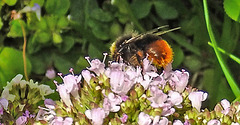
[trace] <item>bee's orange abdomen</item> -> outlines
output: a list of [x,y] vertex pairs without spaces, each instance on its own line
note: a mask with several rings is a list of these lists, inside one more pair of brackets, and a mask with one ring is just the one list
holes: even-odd
[[164,40],[160,39],[160,40],[155,41],[148,45],[146,52],[149,55],[148,58],[151,62],[152,59],[154,65],[158,66],[159,67],[164,67],[168,64],[172,62],[173,58],[173,53],[172,49],[168,43]]

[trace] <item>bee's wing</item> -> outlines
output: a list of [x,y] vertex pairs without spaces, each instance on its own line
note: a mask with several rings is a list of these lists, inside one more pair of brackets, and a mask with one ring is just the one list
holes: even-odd
[[154,35],[158,35],[159,36],[167,33],[170,32],[180,29],[182,27],[177,27],[169,30],[157,32],[154,33]]
[[168,27],[168,25],[163,25],[165,26],[161,26],[157,28],[156,28],[145,33],[140,34],[131,38],[130,39],[123,42],[123,46],[125,44],[131,43],[133,41],[146,34],[153,34],[159,36],[167,33],[170,32],[180,29],[182,27],[178,27],[168,30],[164,31],[160,31],[160,29]]

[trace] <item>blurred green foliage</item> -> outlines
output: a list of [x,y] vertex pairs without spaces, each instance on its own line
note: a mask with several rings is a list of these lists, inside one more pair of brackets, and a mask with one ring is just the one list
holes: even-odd
[[[143,33],[154,28],[164,25],[168,25],[172,28],[180,26],[180,30],[162,35],[162,37],[168,41],[173,48],[175,54],[174,58],[173,67],[179,69],[184,68],[189,71],[191,75],[191,79],[190,83],[195,87],[205,90],[209,93],[209,101],[210,106],[214,106],[222,98],[226,98],[232,101],[234,97],[227,83],[214,54],[213,50],[207,43],[209,40],[204,17],[202,0],[188,0],[184,1],[174,0],[169,1],[167,0],[5,0],[0,2],[0,44],[1,48],[0,55],[0,79],[1,87],[3,86],[18,73],[23,74],[22,56],[21,54],[23,42],[21,23],[24,27],[27,35],[27,47],[28,69],[30,74],[30,78],[37,80],[43,83],[50,83],[46,79],[44,75],[47,69],[52,67],[58,72],[68,73],[69,68],[73,66],[76,74],[89,65],[83,57],[88,56],[101,59],[103,52],[109,52],[109,48],[112,42],[120,36],[134,32]],[[228,52],[240,57],[239,30],[239,24],[233,20],[239,20],[239,15],[230,16],[236,10],[229,8],[229,0],[225,0],[223,5],[223,1],[213,0],[209,0],[209,9],[213,27],[219,46]],[[37,2],[41,9],[41,16],[40,21],[33,10],[25,13],[21,13],[21,18],[14,20],[12,19],[14,10],[18,13],[25,7],[34,7]],[[224,57],[230,67],[237,82],[240,83],[240,77],[239,73],[240,69],[239,65],[225,56]],[[6,53],[10,55],[8,59]],[[225,6],[226,12],[224,11]]]

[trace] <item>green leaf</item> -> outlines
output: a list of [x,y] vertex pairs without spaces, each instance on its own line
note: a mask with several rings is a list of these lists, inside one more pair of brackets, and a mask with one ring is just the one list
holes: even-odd
[[64,74],[70,73],[69,72],[69,70],[72,66],[73,68],[73,65],[69,60],[64,58],[64,57],[60,55],[54,54],[53,58],[55,67],[59,70],[58,71],[63,73]]
[[166,20],[169,19],[174,19],[178,17],[178,11],[174,8],[163,1],[157,1],[155,2],[154,3],[155,9],[159,17],[161,17],[161,18]]
[[44,3],[45,0],[31,0],[30,5],[30,6],[34,6],[35,2],[36,3],[40,6],[42,7]]
[[38,31],[33,35],[36,37],[36,41],[39,43],[45,44],[49,42],[51,40],[51,36],[50,32],[47,32],[39,30],[40,31]]
[[57,27],[60,29],[65,28],[67,27],[69,22],[68,21],[67,17],[63,16],[59,18],[57,23]]
[[116,22],[115,22],[111,25],[110,30],[110,36],[112,40],[114,40],[122,34],[123,30],[120,24]]
[[1,29],[3,25],[2,18],[0,18],[0,29]]
[[116,6],[117,6],[120,12],[120,13],[127,14],[128,14],[128,9],[126,5],[126,2],[122,0],[111,0],[111,3]]
[[47,25],[51,31],[55,31],[57,22],[58,22],[58,17],[55,15],[50,15],[52,16],[47,16],[46,19]]
[[136,17],[136,18],[140,19],[146,17],[149,13],[151,9],[152,5],[152,2],[144,0],[136,0],[131,4],[131,8],[133,12],[133,13]]
[[193,72],[199,71],[202,66],[201,63],[202,65],[201,61],[200,61],[198,56],[192,55],[190,56],[186,56],[184,60],[184,65]]
[[174,52],[173,67],[176,68],[183,62],[184,56],[183,50],[178,46],[173,46],[172,48]]
[[16,4],[17,0],[5,0],[5,3],[10,6],[14,6]]
[[88,49],[88,53],[91,58],[101,57],[102,56],[102,52],[100,51],[98,50],[100,49],[96,48],[97,47],[92,44],[90,44]]
[[43,55],[45,55],[47,57],[52,57],[48,54],[43,53],[36,55],[30,57],[30,59],[32,63],[32,72],[36,73],[37,74],[44,74],[46,71],[47,67],[46,63],[47,64],[45,60],[44,59]]
[[58,44],[62,43],[63,39],[62,41],[62,37],[59,33],[55,33],[54,31],[53,36],[53,42],[54,44]]
[[6,35],[9,37],[15,37],[13,38],[18,37],[22,37],[23,35],[21,26],[22,24],[25,28],[26,26],[26,25],[24,21],[20,20],[12,20],[10,23],[10,30],[8,34]]
[[208,106],[210,106],[210,108],[214,108],[214,107],[218,101],[219,102],[221,99],[225,98],[229,100],[231,102],[233,100],[234,96],[226,82],[226,80],[222,77],[222,73],[219,73],[219,69],[207,69],[203,71],[203,74],[202,83],[204,90],[206,90],[207,91],[209,96],[208,99]]
[[75,41],[74,43],[74,38],[70,36],[65,36],[67,37],[63,37],[63,41],[60,48],[60,51],[64,53],[68,52],[74,45]]
[[98,38],[102,40],[108,40],[110,38],[109,33],[109,28],[108,24],[104,23],[94,20],[89,20],[88,24],[92,29],[93,34]]
[[81,56],[81,58],[80,56],[78,60],[77,61],[76,65],[77,65],[75,69],[76,71],[80,71],[84,69],[86,69],[86,67],[89,67],[89,64],[85,58]]
[[46,11],[51,14],[58,15],[62,15],[66,14],[70,6],[70,1],[68,0],[47,0],[45,6]]
[[95,19],[102,22],[111,22],[109,21],[113,20],[113,15],[112,17],[111,13],[107,12],[105,12],[101,9],[99,8],[97,8],[93,10],[90,16],[94,19]]
[[232,19],[236,21],[240,22],[240,1],[238,0],[224,0],[224,4],[223,2],[224,6],[224,9],[228,16]]
[[37,25],[38,29],[43,30],[48,30],[48,25],[46,20],[43,16],[43,19],[42,17],[40,21],[37,21]]
[[[4,47],[2,51],[0,53],[0,86],[1,88],[6,85],[6,82],[11,80],[15,75],[20,74],[24,74],[24,68],[23,61],[22,52],[15,49],[14,48]],[[27,57],[27,69],[28,75],[31,71],[31,67],[32,69],[31,62],[30,62]]]
[[42,46],[38,43],[36,38],[37,36],[37,34],[35,34],[29,38],[27,44],[27,51],[30,55],[31,54],[38,52],[41,48]]

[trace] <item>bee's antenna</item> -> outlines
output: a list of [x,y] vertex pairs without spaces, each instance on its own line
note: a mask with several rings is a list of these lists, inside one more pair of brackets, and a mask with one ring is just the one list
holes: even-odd
[[164,28],[169,27],[169,25],[165,25],[158,27],[157,30]]
[[158,27],[145,33],[144,33],[140,35],[147,34],[153,34],[157,32],[159,32],[159,30],[170,26],[168,25],[164,25],[159,27]]
[[159,36],[167,33],[170,32],[180,29],[182,27],[177,27],[169,30],[163,31],[162,31],[154,33],[154,34]]

